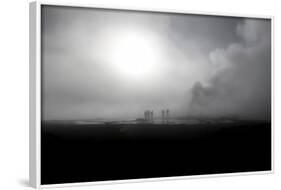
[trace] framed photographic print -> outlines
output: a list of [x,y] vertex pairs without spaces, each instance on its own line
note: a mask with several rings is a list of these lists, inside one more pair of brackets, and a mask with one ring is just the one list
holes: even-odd
[[59,4],[39,2],[32,2],[30,6],[30,181],[33,187],[67,185],[86,183],[90,184],[120,181],[124,182],[145,180],[174,179],[194,177],[272,172],[272,58],[272,17],[195,13],[179,11],[139,9],[71,4]]

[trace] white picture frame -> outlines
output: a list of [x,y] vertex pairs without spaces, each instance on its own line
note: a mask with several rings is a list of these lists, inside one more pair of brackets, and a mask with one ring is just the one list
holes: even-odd
[[[274,143],[273,145],[274,137],[274,122],[273,103],[274,99],[273,94],[274,86],[273,82],[274,56],[274,19],[272,16],[250,15],[242,15],[238,14],[236,15],[225,13],[194,12],[182,10],[158,10],[146,8],[132,7],[110,7],[106,5],[94,5],[75,2],[57,2],[57,3],[45,1],[36,1],[30,3],[30,33],[29,37],[30,43],[30,64],[29,69],[30,81],[30,94],[29,98],[30,106],[30,114],[29,121],[30,125],[29,134],[29,173],[30,185],[35,188],[56,187],[78,186],[83,185],[110,184],[119,183],[138,182],[166,180],[188,179],[197,178],[213,177],[242,175],[261,174],[269,174],[274,172]],[[271,19],[271,171],[240,172],[234,173],[212,174],[185,176],[163,177],[158,178],[136,179],[130,179],[107,181],[87,182],[69,183],[45,185],[41,185],[41,117],[41,8],[43,5],[66,6],[109,9],[127,10],[138,11],[148,11],[166,13],[177,13],[214,16],[220,16],[243,17],[252,18]]]

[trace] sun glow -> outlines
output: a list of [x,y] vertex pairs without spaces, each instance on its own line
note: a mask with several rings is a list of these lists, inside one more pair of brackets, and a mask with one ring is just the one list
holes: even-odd
[[149,35],[133,32],[125,33],[121,35],[116,37],[112,42],[112,52],[111,56],[113,65],[115,66],[117,71],[124,77],[131,79],[144,79],[152,76],[156,74],[159,60],[158,57],[158,50],[156,45],[151,39]]

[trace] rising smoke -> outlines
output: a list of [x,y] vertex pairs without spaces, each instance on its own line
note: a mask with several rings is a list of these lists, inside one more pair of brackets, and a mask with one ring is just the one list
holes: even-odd
[[230,44],[226,49],[216,49],[209,54],[209,61],[213,68],[213,72],[211,77],[207,83],[197,82],[192,87],[191,92],[192,96],[189,108],[189,113],[193,115],[213,117],[236,117],[240,118],[269,120],[271,117],[271,34],[270,21],[266,20],[248,19],[242,23],[237,25],[236,33],[241,38],[241,42]]

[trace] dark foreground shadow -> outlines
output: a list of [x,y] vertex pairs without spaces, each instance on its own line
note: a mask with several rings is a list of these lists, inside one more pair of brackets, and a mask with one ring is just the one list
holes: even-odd
[[42,178],[41,180],[43,184],[99,181],[161,177],[230,173],[240,172],[263,171],[271,170],[271,124],[265,122],[243,121],[226,124],[171,125],[167,126],[155,125],[132,125],[128,124],[100,125],[91,125],[44,123],[42,126],[42,141],[41,148]]

